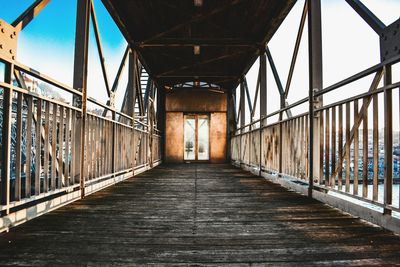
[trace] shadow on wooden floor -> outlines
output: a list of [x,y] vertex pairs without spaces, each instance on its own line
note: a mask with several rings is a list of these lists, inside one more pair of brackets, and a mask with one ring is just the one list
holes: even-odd
[[83,266],[170,265],[178,266],[227,265],[237,266],[262,265],[280,266],[345,265],[400,265],[400,238],[392,233],[370,225],[321,203],[285,189],[277,185],[228,165],[196,164],[175,165],[163,165],[55,211],[13,229],[8,233],[0,234],[0,265],[57,266],[62,265]]

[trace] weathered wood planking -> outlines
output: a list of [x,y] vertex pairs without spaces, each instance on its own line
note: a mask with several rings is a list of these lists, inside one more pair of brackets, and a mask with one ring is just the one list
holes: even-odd
[[349,265],[395,265],[400,263],[400,238],[389,232],[367,224],[358,219],[342,213],[319,202],[287,190],[277,185],[228,165],[192,164],[163,165],[112,187],[105,189],[76,202],[14,228],[8,233],[0,235],[0,265],[96,266],[161,265],[186,266],[192,264],[197,266],[214,265],[249,266],[253,264],[274,266]]

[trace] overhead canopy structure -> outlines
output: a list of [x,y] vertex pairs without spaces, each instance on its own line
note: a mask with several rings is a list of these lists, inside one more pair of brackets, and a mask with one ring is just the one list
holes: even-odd
[[236,87],[240,79],[248,70],[256,59],[260,51],[278,28],[294,4],[295,0],[197,0],[176,0],[172,1],[158,0],[135,1],[117,0],[102,0],[105,5],[131,45],[136,48],[143,64],[158,84],[162,86],[171,86],[188,82],[204,82],[216,85],[225,89],[231,89]]

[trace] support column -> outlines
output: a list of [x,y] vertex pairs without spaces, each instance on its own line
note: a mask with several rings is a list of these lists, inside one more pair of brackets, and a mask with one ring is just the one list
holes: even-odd
[[165,158],[165,142],[166,138],[165,131],[166,127],[165,126],[166,121],[165,102],[165,91],[163,87],[159,86],[157,89],[157,124],[158,128],[161,132],[160,133],[161,137],[160,146],[159,148],[161,152],[161,158],[164,162]]
[[314,98],[314,92],[320,91],[323,86],[322,57],[322,44],[321,21],[321,4],[320,0],[308,0],[308,25],[309,59],[309,117],[310,121],[309,134],[309,186],[308,195],[312,197],[313,181],[315,179],[319,180],[320,170],[319,168],[321,159],[320,146],[320,119],[319,115],[314,114],[314,109],[322,106],[322,97]]
[[[11,140],[12,112],[12,95],[13,93],[11,88],[3,88],[3,114],[2,137],[1,164],[1,176],[0,178],[1,200],[0,204],[6,206],[5,214],[9,214],[10,194],[10,180],[11,176],[10,167]],[[11,85],[12,83],[13,64],[7,63],[5,69],[4,82]]]
[[[240,84],[240,127],[243,127],[245,124],[246,113],[245,102],[246,96],[245,87],[243,81],[243,79]],[[240,131],[243,132],[243,130]]]
[[234,107],[233,94],[232,90],[229,90],[227,93],[227,129],[226,136],[227,140],[226,151],[227,151],[226,156],[227,162],[231,162],[231,152],[232,154],[231,145],[231,136],[234,134],[235,130],[235,117],[234,115],[235,111]]
[[[267,87],[266,70],[267,66],[266,65],[266,57],[265,52],[264,50],[260,56],[260,106],[260,118],[265,117],[266,117],[267,113]],[[264,120],[260,120],[261,126],[265,125],[264,124]]]
[[127,114],[131,115],[133,119],[132,123],[133,129],[133,149],[132,154],[133,152],[132,169],[134,175],[134,171],[136,164],[136,153],[137,145],[135,137],[135,106],[136,96],[137,78],[136,80],[137,72],[137,52],[130,48],[128,59],[129,59],[128,76],[128,84],[126,90],[125,97],[125,101],[122,108]]
[[87,90],[88,53],[89,29],[90,7],[91,0],[78,0],[77,5],[76,31],[75,40],[74,68],[73,85],[74,88],[82,92],[82,97],[74,96],[73,102],[74,106],[81,108],[82,112],[77,114],[78,117],[76,121],[76,125],[74,134],[76,140],[74,144],[76,153],[74,156],[74,172],[76,176],[73,178],[75,181],[79,180],[81,191],[81,198],[85,196],[85,175],[84,170],[85,140],[85,128],[86,112]]
[[[243,81],[243,78],[240,83],[240,98],[239,102],[240,112],[240,128],[244,126],[245,124],[245,119],[246,115],[245,108],[245,97],[246,99],[245,93],[245,89]],[[240,129],[240,140],[239,159],[239,164],[243,163],[242,162],[242,158],[244,151],[242,151],[242,139],[243,141],[242,135],[244,131],[243,129]]]
[[263,133],[262,127],[266,125],[267,123],[267,119],[262,119],[267,116],[267,84],[266,73],[267,67],[265,51],[262,51],[262,52],[259,58],[260,66],[259,70],[260,84],[260,131],[259,136],[260,146],[259,151],[260,149],[259,162],[259,174],[261,177],[262,171],[262,160],[263,154],[262,147],[263,149],[262,131]]
[[[384,133],[384,146],[385,150],[384,157],[384,192],[384,205],[392,205],[393,174],[393,129],[392,94],[392,90],[384,90],[384,114],[385,118]],[[385,67],[384,85],[386,86],[392,84],[392,66],[391,65]],[[391,210],[384,207],[384,214],[391,215]]]

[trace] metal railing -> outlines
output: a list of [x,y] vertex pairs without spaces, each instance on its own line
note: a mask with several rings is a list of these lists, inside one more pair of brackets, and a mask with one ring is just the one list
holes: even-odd
[[[1,216],[9,216],[21,210],[69,193],[82,191],[82,186],[86,187],[109,180],[113,180],[122,175],[127,174],[133,175],[134,171],[150,167],[161,161],[160,148],[160,134],[158,130],[139,119],[134,118],[100,103],[93,99],[86,100],[110,110],[113,116],[103,116],[89,112],[85,113],[82,107],[56,100],[31,91],[12,82],[11,73],[21,72],[25,75],[29,75],[43,82],[54,86],[73,95],[81,96],[82,93],[18,63],[0,57],[0,64],[4,64],[6,80],[0,83],[0,91],[2,99],[0,108],[1,114],[2,145],[1,149],[2,155],[0,162],[1,173],[7,175],[1,177],[1,188],[0,197],[2,201],[0,206]],[[77,146],[83,128],[85,141],[83,147]],[[80,161],[75,159],[80,157],[83,149],[84,158]],[[85,118],[85,127],[82,128],[82,118]],[[83,165],[83,175],[79,175]]]
[[[393,147],[393,117],[398,119],[400,112],[399,107],[393,105],[392,95],[399,95],[400,82],[392,82],[391,67],[400,61],[400,57],[397,56],[354,75],[333,85],[318,91],[314,91],[312,96],[302,99],[291,105],[287,106],[237,129],[231,138],[231,158],[234,164],[250,167],[262,174],[264,173],[274,175],[280,179],[288,178],[302,181],[313,189],[321,189],[325,192],[334,192],[382,208],[383,213],[391,216],[392,211],[400,212],[400,204],[397,198],[400,180],[399,173],[399,160],[394,158]],[[283,114],[287,110],[308,103],[309,99],[320,97],[366,77],[370,75],[375,75],[371,85],[367,92],[315,108],[310,119],[310,111],[294,116],[284,118]],[[310,154],[313,149],[310,143],[310,132],[318,135],[319,147],[313,147],[319,151],[319,172],[312,175],[313,183],[310,185],[310,168],[316,168],[310,160]],[[266,123],[273,117],[279,115],[279,119],[272,123]],[[384,99],[384,106],[380,106],[379,98]],[[384,86],[379,86],[382,79]],[[314,127],[313,131],[309,130]]]

